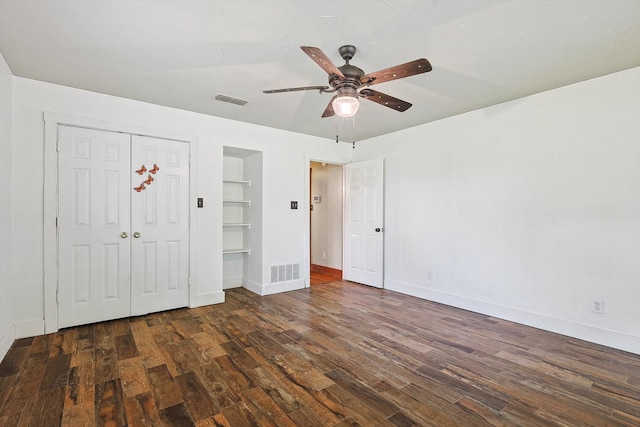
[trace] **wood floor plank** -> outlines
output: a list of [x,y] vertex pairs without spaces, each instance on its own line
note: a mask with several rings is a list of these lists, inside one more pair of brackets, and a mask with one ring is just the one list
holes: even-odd
[[[212,400],[215,402],[216,406],[221,408],[235,404],[241,401],[240,395],[234,388],[227,385],[227,382],[230,377],[222,374],[220,365],[216,362],[197,368],[198,377],[207,391]],[[245,389],[249,388],[248,385]]]
[[177,385],[174,381],[166,365],[159,365],[147,369],[147,375],[149,379],[150,387],[153,393],[156,402],[156,406],[161,410],[184,402],[182,395]]
[[303,404],[294,390],[291,389],[277,377],[273,376],[270,372],[263,368],[259,367],[251,370],[248,374],[256,385],[262,389],[281,409],[287,413],[289,413],[301,408]]
[[161,422],[159,413],[154,400],[150,392],[146,392],[133,396],[125,397],[125,409],[127,420],[127,425],[131,427],[142,427],[159,425]]
[[148,379],[147,372],[140,357],[131,357],[133,358],[118,359],[118,365],[123,393],[125,398],[137,396],[151,391],[150,385]]
[[65,408],[85,403],[86,402],[94,402],[95,398],[95,368],[93,364],[89,363],[83,365],[77,366],[70,369],[68,383],[65,394]]
[[291,420],[281,408],[266,394],[262,388],[256,387],[242,393],[243,401],[253,415],[258,425],[264,426],[283,427],[296,427],[295,423]]
[[50,353],[50,357],[63,354],[71,354],[74,348],[76,331],[75,329],[68,329],[62,331],[54,336]]
[[324,374],[348,392],[356,396],[367,405],[372,408],[381,413],[383,416],[388,417],[397,412],[399,409],[396,405],[390,402],[376,392],[353,378],[347,373],[341,369],[337,369]]
[[386,381],[380,381],[374,388],[386,398],[394,403],[413,419],[418,425],[425,426],[450,427],[456,427],[461,424],[447,412],[431,405],[426,404],[417,399],[412,393],[408,393],[395,387]]
[[295,354],[289,352],[285,354],[277,357],[277,364],[283,373],[287,375],[293,382],[308,390],[320,390],[333,384],[334,383],[311,363],[307,361]]
[[393,424],[381,413],[371,408],[356,396],[348,392],[337,384],[333,384],[321,390],[313,390],[313,396],[343,420],[351,418],[355,420],[362,425],[366,425],[371,424],[379,426],[392,426]]
[[216,402],[209,394],[197,375],[192,372],[188,372],[177,377],[176,381],[181,393],[190,413],[195,421],[202,420],[213,416],[219,412],[220,408]]
[[49,353],[48,349],[40,346],[41,340],[33,340],[38,346],[39,352],[32,353],[30,350],[23,366],[15,378],[11,391],[7,397],[4,404],[0,409],[0,419],[4,418],[15,425],[28,421],[31,413],[33,404],[39,391]]
[[40,390],[44,390],[66,386],[68,382],[71,359],[71,354],[61,354],[53,357],[49,357],[47,360],[45,369],[40,386]]
[[28,425],[36,427],[50,427],[57,426],[62,418],[65,387],[62,387],[44,389],[39,392],[35,401],[29,419]]
[[159,415],[164,424],[164,425],[174,427],[191,427],[196,425],[185,403],[180,403],[161,410]]
[[228,356],[234,361],[234,363],[244,370],[252,369],[260,366],[258,362],[254,359],[245,351],[244,347],[239,344],[235,341],[231,341],[221,344],[221,346],[225,351]]
[[133,322],[131,325],[132,334],[135,341],[138,352],[146,368],[149,368],[165,364],[164,356],[158,347],[151,331],[146,322]]
[[125,426],[127,422],[126,418],[124,400],[120,379],[118,378],[100,384],[96,384],[95,389],[95,400],[96,404],[95,413],[95,425],[116,426]]
[[96,371],[95,380],[96,384],[99,384],[119,378],[120,374],[119,375],[117,353],[116,348],[97,348],[95,352],[95,367]]
[[0,408],[3,407],[11,391],[15,380],[18,375],[12,375],[14,376],[0,377]]
[[93,400],[91,401],[83,402],[76,405],[68,406],[64,407],[60,425],[63,426],[78,427],[82,427],[96,425],[95,408],[95,404]]
[[5,357],[0,364],[0,378],[4,377],[13,376],[17,375],[25,362],[29,354],[29,347],[12,347],[7,353]]
[[138,356],[139,355],[138,350],[133,337],[132,333],[127,333],[127,334],[116,336],[114,340],[115,342],[115,346],[119,361],[122,360]]
[[217,365],[217,371],[222,377],[224,382],[228,388],[238,395],[244,391],[254,387],[253,381],[250,378],[239,366],[235,364],[232,358],[226,355],[215,358],[215,365]]
[[53,334],[16,340],[0,365],[0,426],[50,425],[73,426],[110,425],[222,426],[285,425],[322,426],[514,426],[520,427],[573,426],[640,426],[640,356],[385,290],[339,281],[290,292],[262,297],[242,288],[225,290],[225,303],[191,309],[181,309],[60,330]]
[[222,408],[221,413],[230,426],[256,426],[260,424],[258,424],[255,416],[246,405],[244,402],[243,402]]
[[314,412],[310,409],[306,407],[302,407],[288,414],[289,418],[294,422],[296,426],[315,427],[323,427],[327,425],[334,425],[332,424],[327,424]]

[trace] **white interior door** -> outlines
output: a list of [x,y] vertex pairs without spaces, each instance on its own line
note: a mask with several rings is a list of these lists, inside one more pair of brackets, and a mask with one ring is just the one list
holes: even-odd
[[132,314],[135,315],[187,306],[189,299],[188,289],[189,229],[189,143],[134,135],[132,142],[132,184],[134,188],[131,201],[132,209],[132,265],[131,270]]
[[59,204],[58,219],[59,285],[58,290],[59,328],[128,316],[130,312],[130,289],[129,282],[130,260],[130,217],[129,213],[130,175],[130,136],[126,134],[60,126],[58,140],[59,162]]
[[366,161],[347,164],[345,170],[345,216],[343,279],[381,288],[383,287],[384,224],[383,220],[384,206],[384,167],[382,158]]

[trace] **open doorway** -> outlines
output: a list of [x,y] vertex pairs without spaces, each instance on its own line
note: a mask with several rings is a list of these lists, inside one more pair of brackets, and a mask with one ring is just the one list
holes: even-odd
[[344,198],[343,191],[343,165],[323,162],[311,161],[309,174],[310,232],[309,240],[310,244],[310,285],[316,285],[342,279],[343,251],[343,202]]

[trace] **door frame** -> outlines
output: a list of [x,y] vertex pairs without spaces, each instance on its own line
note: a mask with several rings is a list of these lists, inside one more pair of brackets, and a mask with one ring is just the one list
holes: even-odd
[[[304,198],[305,227],[304,244],[305,249],[304,254],[304,271],[304,282],[305,288],[310,287],[310,280],[311,274],[310,270],[311,258],[311,212],[310,208],[311,192],[311,179],[310,174],[311,162],[327,163],[342,166],[343,170],[342,191],[342,214],[344,223],[345,202],[345,177],[344,170],[345,166],[348,162],[341,160],[329,160],[326,155],[305,153],[304,165],[305,171],[304,178],[305,180],[304,185],[305,189]],[[343,227],[342,243],[344,251],[344,229]]]
[[[43,261],[44,269],[43,273],[44,303],[44,334],[57,332],[59,328],[57,295],[59,270],[58,265],[57,219],[58,213],[58,155],[57,151],[58,135],[58,127],[62,125],[154,137],[185,142],[189,144],[190,159],[197,158],[198,136],[173,131],[147,128],[136,124],[113,122],[93,119],[72,115],[45,112],[43,116],[44,124],[44,174],[43,197],[44,210],[43,217]],[[194,231],[194,227],[189,226],[189,306],[195,306],[198,286],[192,280],[191,272],[197,271],[197,257],[193,256],[197,247],[198,235]],[[189,224],[195,224],[195,210],[191,204],[191,200],[195,201],[198,193],[197,181],[193,178],[197,176],[197,161],[189,164],[189,205]]]

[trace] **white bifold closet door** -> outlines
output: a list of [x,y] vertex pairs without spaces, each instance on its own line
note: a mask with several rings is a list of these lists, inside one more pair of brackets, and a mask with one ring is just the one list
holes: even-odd
[[58,261],[59,265],[58,306],[60,328],[181,307],[188,305],[189,226],[188,222],[189,162],[189,144],[184,142],[60,125],[58,139],[59,181],[58,222]]

